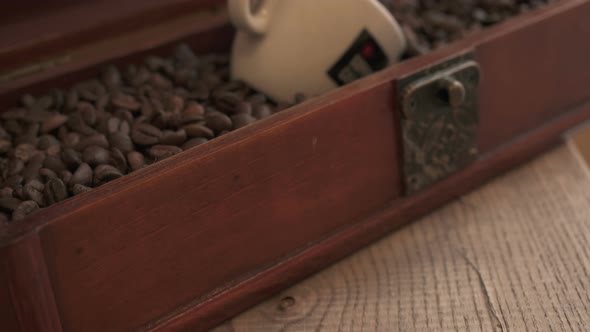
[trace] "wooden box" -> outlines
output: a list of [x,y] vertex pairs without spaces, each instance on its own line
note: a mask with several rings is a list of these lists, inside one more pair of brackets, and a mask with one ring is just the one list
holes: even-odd
[[[36,213],[24,222],[11,224],[0,237],[0,331],[202,331],[458,196],[559,142],[561,133],[590,116],[590,43],[590,1],[564,0],[487,29],[441,49],[404,62],[105,185]],[[0,106],[11,105],[22,92],[39,93],[53,87],[64,87],[96,73],[101,63],[133,63],[148,54],[168,54],[177,41],[186,41],[198,51],[228,50],[233,33],[223,9],[224,1],[131,1],[76,2],[65,0],[32,10],[36,2],[26,0],[2,13],[6,28],[0,32],[0,62],[3,69],[31,65],[18,77],[0,82]],[[412,110],[428,108],[420,102],[428,99],[422,83],[448,70],[472,69],[468,97],[473,121],[467,131],[474,145],[464,151],[446,151],[454,167],[427,180],[409,174],[426,170],[409,151],[411,147]],[[418,93],[417,106],[410,93]]]

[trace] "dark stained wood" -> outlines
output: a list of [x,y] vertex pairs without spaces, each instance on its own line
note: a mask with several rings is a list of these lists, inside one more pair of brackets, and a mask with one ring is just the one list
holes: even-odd
[[315,243],[285,259],[279,263],[204,301],[196,303],[193,307],[185,308],[182,313],[146,330],[151,332],[162,331],[204,331],[215,326],[223,320],[240,312],[252,304],[257,303],[300,280],[337,261],[406,224],[453,200],[476,188],[496,176],[531,159],[562,141],[561,136],[563,132],[590,117],[590,102],[520,137],[497,148],[463,171],[436,184],[430,189],[410,197],[388,203],[371,215],[328,237]]
[[590,73],[587,63],[590,58],[590,43],[581,40],[582,36],[590,36],[590,2],[566,1],[555,11],[544,11],[531,18],[531,23],[523,27],[523,22],[515,20],[513,26],[505,30],[499,29],[487,39],[483,39],[477,48],[477,59],[485,69],[480,91],[480,150],[487,151],[517,136],[542,124],[590,98]]
[[242,131],[242,140],[220,141],[163,162],[158,173],[133,175],[125,182],[94,190],[92,202],[56,218],[40,232],[65,331],[125,331],[134,329],[263,266],[267,266],[314,239],[321,238],[400,195],[399,172],[396,167],[397,145],[393,131],[391,84],[385,84],[319,108],[293,110],[285,114],[281,123],[252,127],[248,136]]
[[0,73],[24,65],[50,58],[89,42],[118,36],[194,11],[223,6],[226,1],[220,0],[93,0],[78,1],[66,0],[43,1],[29,0],[15,2],[6,1],[0,4],[0,67]]
[[[535,31],[549,33],[550,40],[572,52],[574,37],[582,41],[586,28],[567,30],[575,36],[560,41],[553,29],[584,25],[589,2],[566,1],[508,22],[421,57],[415,58],[169,159],[34,214],[27,222],[12,224],[0,238],[0,251],[20,246],[38,232],[51,284],[64,331],[118,331],[139,329],[156,331],[199,330],[210,327],[295,281],[348,254],[384,234],[466,192],[487,179],[527,159],[553,144],[563,130],[590,116],[590,108],[570,109],[590,97],[581,85],[590,86],[587,72],[573,70],[574,64],[566,65],[573,86],[542,97],[552,108],[545,112],[541,104],[517,104],[521,109],[510,106],[518,93],[505,90],[499,73],[508,67],[514,70],[510,77],[524,86],[544,87],[532,73],[541,60],[525,62],[523,54],[513,54],[525,70],[510,66],[508,58],[493,56],[528,43],[531,47],[550,48]],[[399,122],[395,101],[395,80],[454,55],[474,49],[483,71],[480,148],[486,155],[470,168],[410,198],[401,199],[400,141]],[[73,60],[66,65],[0,86],[0,106],[12,104],[23,91],[40,92],[49,87],[64,86],[94,74],[103,62],[129,63],[153,52],[168,52],[178,40],[186,39],[203,50],[227,50],[232,32],[224,14],[212,14],[207,21],[193,24],[191,15],[74,51]],[[551,51],[552,64],[571,61],[582,67],[584,58]],[[16,314],[24,312],[17,308],[7,320],[10,331]],[[533,100],[533,93],[523,87],[524,100]],[[560,71],[547,71],[563,84]],[[4,269],[0,282],[10,281]],[[43,306],[34,312],[43,317]],[[501,106],[513,108],[497,110]]]
[[66,63],[54,68],[6,82],[0,82],[0,107],[7,107],[15,104],[24,92],[33,94],[44,93],[49,89],[59,87],[63,88],[90,77],[96,77],[104,63],[110,63],[120,65],[142,62],[147,54],[164,55],[170,55],[179,42],[185,42],[193,47],[195,52],[219,52],[227,50],[233,37],[233,29],[228,23],[225,13],[211,15],[199,13],[193,13],[164,23],[151,26],[145,29],[126,34],[72,50],[68,53],[71,59]]
[[58,332],[62,331],[51,285],[47,274],[47,270],[37,234],[32,233],[10,246],[0,247],[0,326],[3,331],[39,331]]

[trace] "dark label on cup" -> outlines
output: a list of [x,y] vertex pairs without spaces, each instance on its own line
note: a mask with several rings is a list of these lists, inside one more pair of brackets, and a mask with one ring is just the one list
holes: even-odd
[[384,68],[388,64],[388,59],[380,46],[365,28],[354,41],[344,54],[340,58],[327,72],[330,77],[340,86],[351,82]]

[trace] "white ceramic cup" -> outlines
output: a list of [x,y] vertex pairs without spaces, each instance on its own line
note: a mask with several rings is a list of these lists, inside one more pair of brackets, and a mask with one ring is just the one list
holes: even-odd
[[406,46],[406,42],[400,27],[388,10],[377,0],[228,0],[228,10],[231,21],[238,30],[232,47],[231,62],[231,77],[243,81],[277,101],[292,102],[296,93],[302,93],[308,96],[314,96],[372,73],[398,61]]

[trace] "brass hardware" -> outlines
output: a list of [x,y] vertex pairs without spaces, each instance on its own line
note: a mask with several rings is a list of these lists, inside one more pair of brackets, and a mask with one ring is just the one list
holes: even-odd
[[445,100],[453,107],[458,107],[462,105],[465,100],[465,95],[466,93],[465,88],[461,82],[451,77],[444,77],[440,79],[440,83],[443,95]]
[[477,93],[480,73],[478,64],[474,61],[471,52],[433,66],[407,77],[400,79],[397,83],[401,109],[401,122],[404,156],[403,169],[406,194],[414,193],[438,181],[463,168],[477,158],[478,97]]

